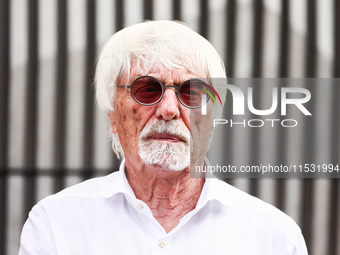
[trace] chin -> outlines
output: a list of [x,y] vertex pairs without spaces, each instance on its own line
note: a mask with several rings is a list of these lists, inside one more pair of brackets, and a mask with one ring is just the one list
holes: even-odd
[[157,165],[169,171],[181,171],[187,168],[190,164],[190,149],[188,145],[182,144],[177,144],[159,143],[150,141],[144,142],[146,141],[139,141],[139,149],[138,153],[140,157],[145,164],[152,165]]

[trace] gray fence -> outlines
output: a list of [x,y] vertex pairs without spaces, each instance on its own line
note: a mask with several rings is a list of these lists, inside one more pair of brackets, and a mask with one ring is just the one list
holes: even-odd
[[[111,151],[106,116],[95,107],[92,84],[96,58],[104,41],[117,30],[145,19],[174,19],[181,20],[210,40],[225,60],[228,77],[340,77],[340,1],[336,0],[168,0],[114,0],[11,0],[0,0],[0,254],[17,254],[21,229],[31,207],[39,200],[66,187],[92,177],[103,175],[118,169],[119,162]],[[340,254],[340,202],[339,179],[279,179],[275,180],[235,179],[228,182],[277,206],[295,219],[302,228],[310,254]],[[340,93],[338,85],[330,92],[333,112],[328,155],[334,164],[339,164],[339,119],[340,113],[339,101]],[[308,142],[316,135],[312,122],[306,124],[306,131],[300,142],[305,145],[301,157],[306,163],[315,157],[312,148],[319,145]],[[249,162],[256,163],[260,141],[255,130],[248,138],[255,150],[250,152]],[[232,146],[226,146],[225,153],[231,160],[238,155]],[[286,162],[285,147],[278,154],[278,162]],[[279,139],[280,144],[285,144],[287,137],[283,134]],[[225,138],[232,140],[234,135],[228,131]]]

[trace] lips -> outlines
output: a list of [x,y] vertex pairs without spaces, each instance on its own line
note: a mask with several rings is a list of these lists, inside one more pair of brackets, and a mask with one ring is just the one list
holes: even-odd
[[157,134],[153,134],[149,136],[148,135],[148,139],[156,140],[160,141],[176,143],[181,142],[186,142],[184,138],[175,135],[164,133],[155,133]]

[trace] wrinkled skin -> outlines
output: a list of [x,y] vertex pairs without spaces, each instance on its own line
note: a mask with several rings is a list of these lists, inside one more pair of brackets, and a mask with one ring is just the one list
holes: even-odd
[[[204,178],[190,178],[190,166],[180,171],[172,171],[161,166],[157,165],[148,165],[143,162],[138,154],[138,140],[141,132],[147,123],[156,120],[176,120],[183,129],[191,134],[194,141],[194,150],[191,154],[191,162],[195,165],[203,165],[211,133],[212,127],[210,119],[212,108],[211,104],[208,104],[207,115],[201,117],[201,109],[192,110],[182,105],[177,99],[174,88],[167,88],[161,101],[154,105],[150,106],[144,106],[137,103],[132,97],[129,89],[123,88],[117,88],[117,96],[114,107],[115,111],[109,114],[112,133],[118,133],[121,145],[124,151],[126,163],[126,172],[127,178],[137,198],[145,202],[151,210],[154,216],[167,232],[169,232],[178,225],[180,219],[186,214],[195,208],[204,183]],[[205,75],[199,74],[194,74],[185,69],[174,69],[170,70],[161,65],[159,65],[151,70],[147,75],[153,76],[157,78],[165,85],[180,85],[182,82],[191,78],[206,77]],[[119,84],[130,85],[134,79],[145,74],[138,73],[132,65],[129,81],[123,78],[119,80]],[[155,137],[156,140],[161,143],[174,143],[179,142],[175,139],[163,139]]]

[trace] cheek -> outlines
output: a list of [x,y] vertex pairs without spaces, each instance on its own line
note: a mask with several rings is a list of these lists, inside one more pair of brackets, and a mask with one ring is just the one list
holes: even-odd
[[142,116],[141,112],[136,109],[137,108],[132,108],[131,115],[134,122],[138,123],[142,120]]
[[131,114],[133,120],[137,122],[140,122],[142,119],[142,114],[140,110],[141,109],[139,109],[136,107],[132,107]]
[[211,117],[212,111],[208,107],[207,115],[203,115],[202,116],[200,108],[197,112],[192,112],[191,120],[192,128],[191,126],[192,131],[197,137],[200,141],[207,139],[210,137],[212,129],[213,120]]
[[189,131],[191,132],[191,122],[192,124],[193,125],[197,125],[197,117],[194,111],[195,110],[189,109],[187,108],[183,106],[183,107],[180,111],[180,113],[182,120]]
[[133,107],[129,109],[129,108],[123,106],[129,105],[128,104],[128,102],[125,102],[121,101],[117,104],[117,108],[116,108],[119,112],[119,121],[122,121],[119,123],[125,123],[126,121],[126,120],[130,119],[130,121],[134,121],[139,122],[141,119],[141,115],[137,109],[137,107]]
[[125,141],[129,141],[136,140],[143,127],[152,114],[152,110],[151,107],[142,107],[138,104],[129,100],[124,100],[117,102],[116,107],[118,113],[119,111],[118,118],[118,125],[119,125],[118,129],[119,136]]

